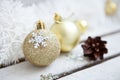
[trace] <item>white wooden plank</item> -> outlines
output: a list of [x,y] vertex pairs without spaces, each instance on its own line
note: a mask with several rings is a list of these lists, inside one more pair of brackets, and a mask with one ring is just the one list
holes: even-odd
[[[81,67],[89,63],[92,63],[92,61],[87,61],[89,60],[84,59],[84,57],[82,57],[83,54],[81,46],[79,46],[81,45],[77,46],[74,50],[69,53],[70,54],[78,55],[81,57],[75,60],[70,58],[66,56],[66,54],[61,55],[58,59],[57,59],[50,65],[46,67],[36,67],[27,62],[25,62],[11,66],[6,68],[0,69],[0,80],[2,79],[3,80],[7,80],[9,79],[14,80],[18,79],[16,80],[27,80],[25,79],[34,80],[39,80],[41,74],[49,74],[47,73],[57,74],[67,71],[80,67]],[[108,42],[107,46],[109,50],[109,52],[106,56],[105,54],[105,57],[108,57],[117,53],[120,52],[119,48],[120,46],[119,44],[118,46],[120,39],[120,33],[116,34],[112,35],[113,36],[104,37],[103,40],[107,40]]]
[[59,80],[120,80],[120,68],[119,70],[120,66],[120,57],[116,57],[118,58],[115,58],[103,63],[90,68],[88,68],[84,70],[74,73],[65,77],[58,79]]

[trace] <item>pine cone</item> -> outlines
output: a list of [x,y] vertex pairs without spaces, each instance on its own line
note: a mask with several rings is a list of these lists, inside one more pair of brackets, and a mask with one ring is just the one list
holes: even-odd
[[107,42],[106,41],[102,41],[101,39],[102,38],[98,36],[98,37],[93,38],[89,37],[88,38],[82,46],[84,52],[84,56],[88,57],[92,60],[101,59],[103,59],[103,55],[108,52],[108,51],[105,45]]

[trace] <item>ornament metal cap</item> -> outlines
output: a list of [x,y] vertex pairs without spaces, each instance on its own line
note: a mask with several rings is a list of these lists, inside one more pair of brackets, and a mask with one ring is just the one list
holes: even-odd
[[62,18],[59,14],[55,13],[54,18],[55,22],[57,23],[62,21]]
[[39,29],[45,29],[45,25],[44,22],[43,22],[39,20],[36,22],[36,27],[37,31]]

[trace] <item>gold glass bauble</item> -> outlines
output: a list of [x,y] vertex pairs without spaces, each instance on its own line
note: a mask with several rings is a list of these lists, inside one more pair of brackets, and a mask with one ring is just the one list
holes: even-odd
[[71,21],[66,19],[62,19],[61,16],[60,17],[57,13],[55,16],[55,22],[51,27],[51,31],[55,33],[57,36],[61,44],[61,52],[68,52],[72,50],[78,43],[80,38],[80,33],[79,29],[74,22]]
[[45,29],[44,24],[42,22],[38,22],[37,25],[37,26],[36,30],[35,30],[28,34],[24,41],[23,46],[23,51],[26,59],[31,63],[37,66],[45,66],[50,64],[51,63],[59,56],[60,52],[60,44],[58,38],[57,39],[56,35]]
[[111,0],[108,0],[106,3],[105,10],[107,15],[111,15],[115,14],[117,10],[117,6],[116,3]]
[[75,24],[79,27],[80,31],[81,35],[82,34],[87,30],[88,24],[86,20],[79,20],[75,21]]

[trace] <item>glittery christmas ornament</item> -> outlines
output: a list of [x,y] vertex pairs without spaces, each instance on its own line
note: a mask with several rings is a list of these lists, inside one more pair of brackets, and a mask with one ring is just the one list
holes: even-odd
[[23,51],[26,59],[31,63],[37,66],[44,66],[48,65],[54,61],[59,55],[60,53],[60,45],[59,41],[56,36],[56,35],[45,29],[45,28],[44,24],[40,21],[37,23],[37,27],[36,30],[35,30],[28,34],[24,41],[23,46]]
[[105,9],[107,15],[114,15],[115,14],[117,10],[117,6],[116,3],[111,0],[107,0],[106,4]]
[[81,35],[82,34],[87,30],[88,24],[86,20],[79,20],[75,21],[75,24],[79,27],[80,31]]
[[57,36],[61,44],[61,51],[64,52],[68,52],[72,50],[78,43],[80,38],[80,34],[79,27],[78,28],[74,22],[67,19],[63,19],[62,17],[57,14],[55,14],[54,20],[55,18],[55,22],[51,27],[51,31],[55,33]]

